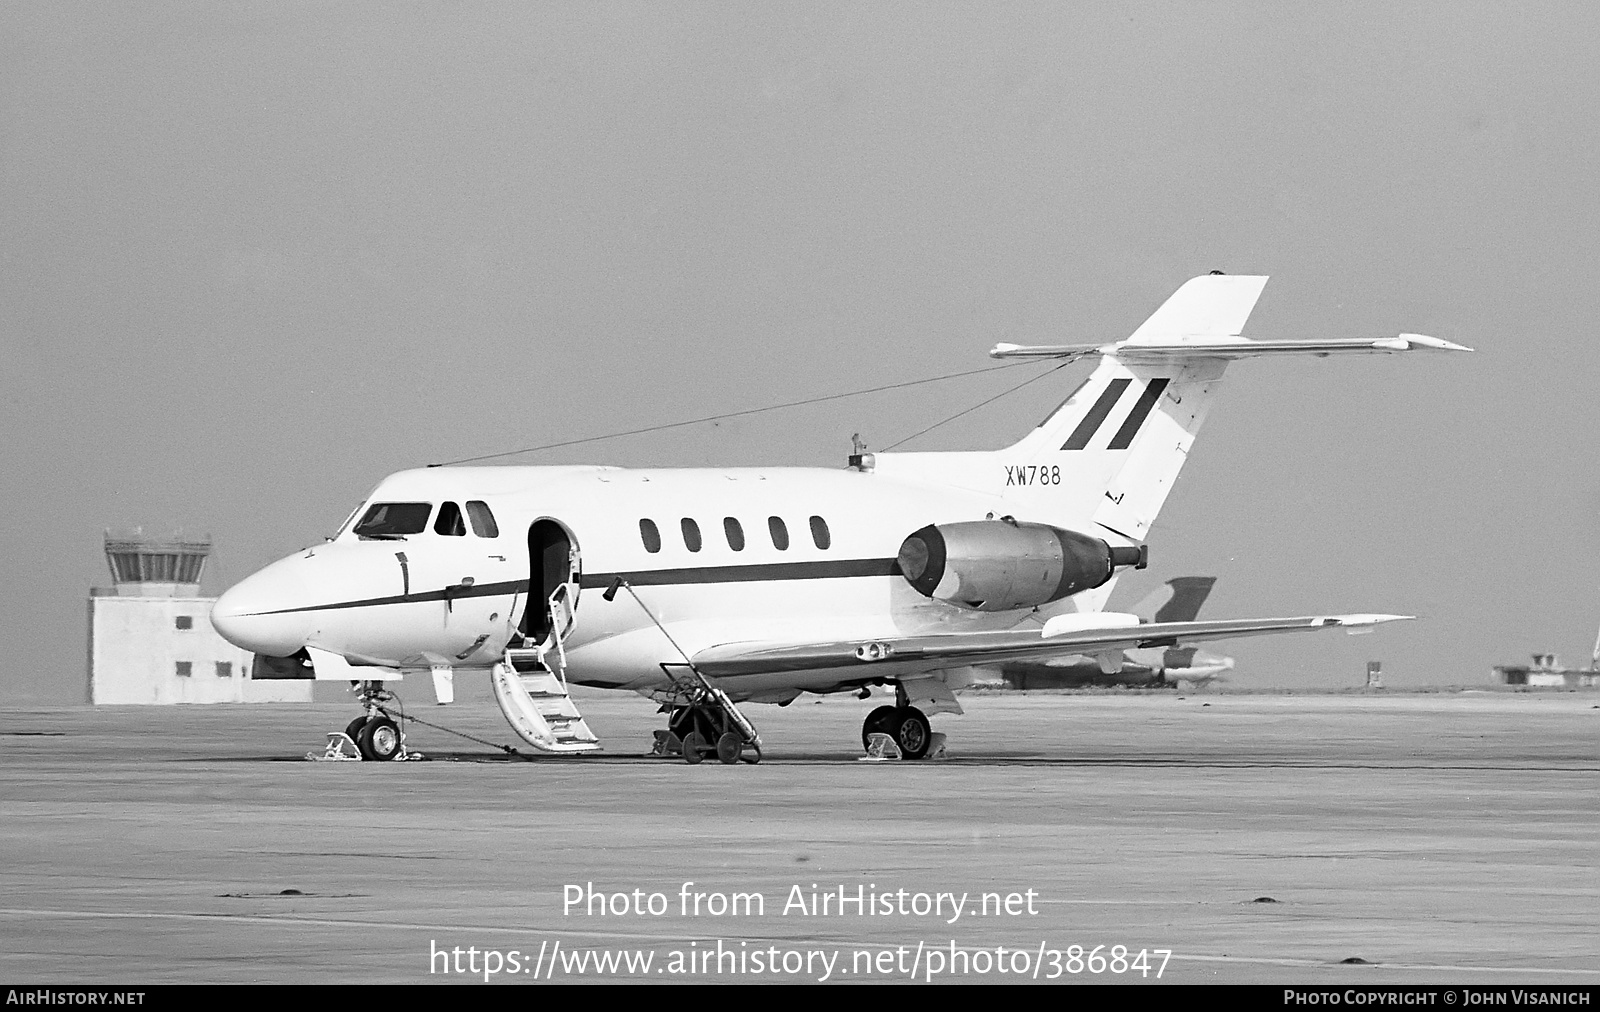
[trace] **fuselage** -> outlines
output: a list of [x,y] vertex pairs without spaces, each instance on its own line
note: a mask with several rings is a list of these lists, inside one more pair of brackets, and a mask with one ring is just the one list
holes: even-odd
[[[380,680],[385,671],[488,668],[500,659],[509,641],[542,637],[548,596],[560,583],[572,586],[572,622],[561,631],[570,680],[582,684],[649,692],[669,684],[665,670],[705,647],[743,641],[781,642],[1010,628],[1034,609],[991,613],[955,608],[917,593],[900,574],[895,555],[908,534],[925,525],[991,519],[1006,506],[998,495],[847,469],[763,468],[637,470],[601,467],[480,467],[413,469],[385,478],[334,538],[274,563],[225,593],[212,616],[222,634],[244,648],[276,657],[311,648],[335,654]],[[860,684],[833,670],[742,675],[729,681],[735,698],[787,700],[800,691],[832,691]],[[424,520],[411,533],[363,533],[363,522],[383,504],[402,504]],[[602,595],[620,576],[639,595]]]

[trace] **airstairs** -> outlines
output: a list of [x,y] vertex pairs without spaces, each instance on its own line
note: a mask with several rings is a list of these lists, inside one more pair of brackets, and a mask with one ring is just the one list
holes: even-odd
[[[503,660],[491,669],[491,681],[497,702],[511,727],[533,748],[550,754],[572,754],[598,751],[602,746],[571,698],[565,676],[565,652],[560,633],[570,623],[570,610],[565,621],[556,621],[550,641],[538,647],[512,647],[507,649]],[[566,608],[566,597],[558,590],[551,603],[557,608]]]

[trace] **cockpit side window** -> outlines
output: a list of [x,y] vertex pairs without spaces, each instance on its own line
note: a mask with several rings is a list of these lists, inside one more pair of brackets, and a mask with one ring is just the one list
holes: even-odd
[[470,520],[473,533],[477,536],[483,538],[497,538],[499,534],[497,523],[488,505],[482,501],[468,501],[466,505],[466,511]]
[[456,503],[448,501],[441,505],[440,509],[433,528],[436,534],[448,536],[466,536],[466,525],[460,509]]
[[397,538],[422,532],[426,529],[428,519],[432,511],[432,504],[423,502],[405,502],[401,503],[376,503],[371,506],[354,529],[356,536],[364,538]]

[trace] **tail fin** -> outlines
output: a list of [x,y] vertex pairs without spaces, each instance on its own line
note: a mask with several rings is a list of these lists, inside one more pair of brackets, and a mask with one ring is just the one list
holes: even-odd
[[1131,350],[1191,342],[1213,344],[1236,341],[1268,278],[1264,277],[1209,275],[1187,281],[1126,341],[1100,349],[1100,363],[1086,382],[1026,438],[1000,453],[1005,462],[1028,467],[1030,478],[1042,471],[1050,476],[1047,486],[1034,481],[1004,490],[1030,517],[1131,543],[1143,540],[1164,503],[1220,385],[1228,359],[1202,355],[1150,356]]
[[[1282,354],[1387,353],[1420,350],[1471,351],[1450,342],[1411,333],[1385,338],[1339,338],[1304,341],[1252,340],[1240,336],[1268,278],[1214,274],[1189,279],[1127,339],[1106,344],[1035,347],[997,345],[992,357],[1071,360],[1098,355],[1099,363],[1087,380],[1025,438],[1006,449],[973,453],[885,453],[867,456],[881,473],[956,486],[997,496],[1015,518],[1046,523],[1103,538],[1115,546],[1143,542],[1173,486],[1232,360]],[[1110,592],[1111,583],[1076,597],[1082,607],[1097,610]]]
[[1131,611],[1145,622],[1179,622],[1194,621],[1217,578],[1208,576],[1175,577],[1139,602]]

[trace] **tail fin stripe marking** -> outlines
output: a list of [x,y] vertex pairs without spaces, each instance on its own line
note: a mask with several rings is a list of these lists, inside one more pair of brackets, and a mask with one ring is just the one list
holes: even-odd
[[1131,381],[1126,378],[1120,378],[1112,381],[1061,448],[1063,450],[1079,450],[1084,449],[1110,413]]
[[1120,450],[1128,448],[1142,425],[1169,383],[1169,379],[1161,378],[1150,382],[1123,424],[1110,443],[1109,450]]

